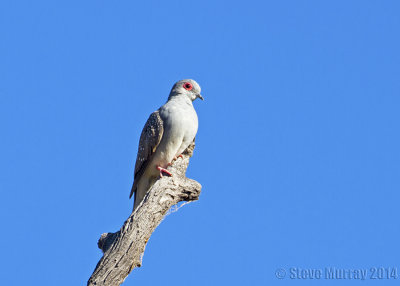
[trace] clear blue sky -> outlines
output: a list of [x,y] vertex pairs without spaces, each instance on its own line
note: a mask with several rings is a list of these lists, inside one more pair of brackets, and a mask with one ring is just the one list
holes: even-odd
[[101,233],[118,230],[132,209],[132,200],[128,200],[139,136],[148,115],[165,102],[172,84],[179,79],[193,78],[201,84],[205,101],[195,101],[200,123],[196,149],[187,174],[202,183],[203,191],[199,201],[186,206],[163,221],[150,239],[141,267],[132,273],[123,285],[398,285],[400,279],[355,281],[342,280],[328,281],[277,279],[274,272],[280,268],[322,269],[329,267],[352,269],[379,267],[400,267],[400,151],[400,3],[395,1],[143,1],[3,1],[0,5],[0,204],[1,234],[0,285],[84,285],[102,254],[95,244]]

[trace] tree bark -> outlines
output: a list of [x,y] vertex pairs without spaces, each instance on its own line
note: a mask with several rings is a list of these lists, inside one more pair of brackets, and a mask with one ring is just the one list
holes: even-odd
[[130,272],[136,267],[140,267],[142,263],[142,259],[146,245],[152,233],[164,218],[170,208],[182,201],[194,201],[198,199],[201,191],[201,185],[196,181],[186,178],[185,174],[189,163],[189,158],[193,155],[194,141],[183,154],[183,158],[179,158],[167,169],[174,175],[170,177],[165,176],[157,181],[149,191],[142,202],[124,223],[120,230],[115,233],[106,233],[102,234],[98,242],[98,247],[104,252],[103,256],[98,263],[93,273],[88,281],[87,285],[108,286],[114,286],[122,284]]

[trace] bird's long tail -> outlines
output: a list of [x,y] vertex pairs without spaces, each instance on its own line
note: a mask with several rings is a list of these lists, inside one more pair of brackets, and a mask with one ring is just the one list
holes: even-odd
[[148,191],[154,183],[152,180],[144,179],[144,178],[140,180],[134,193],[134,203],[133,210],[135,210],[137,206],[141,203]]

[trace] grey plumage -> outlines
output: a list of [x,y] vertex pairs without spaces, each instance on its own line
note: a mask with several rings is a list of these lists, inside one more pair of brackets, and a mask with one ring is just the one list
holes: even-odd
[[199,85],[193,80],[188,79],[179,81],[175,83],[171,91],[167,102],[156,111],[151,114],[144,127],[140,137],[134,175],[134,182],[131,190],[130,197],[135,193],[134,209],[140,204],[149,189],[163,172],[168,173],[166,169],[173,159],[180,155],[189,145],[194,140],[198,127],[198,120],[197,115],[192,103],[197,98],[203,99],[200,93],[201,89]]

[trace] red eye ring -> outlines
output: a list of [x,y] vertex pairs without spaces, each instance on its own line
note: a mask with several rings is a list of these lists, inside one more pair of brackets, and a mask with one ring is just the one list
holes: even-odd
[[189,91],[193,89],[193,85],[191,83],[187,82],[186,81],[183,85],[184,88]]

